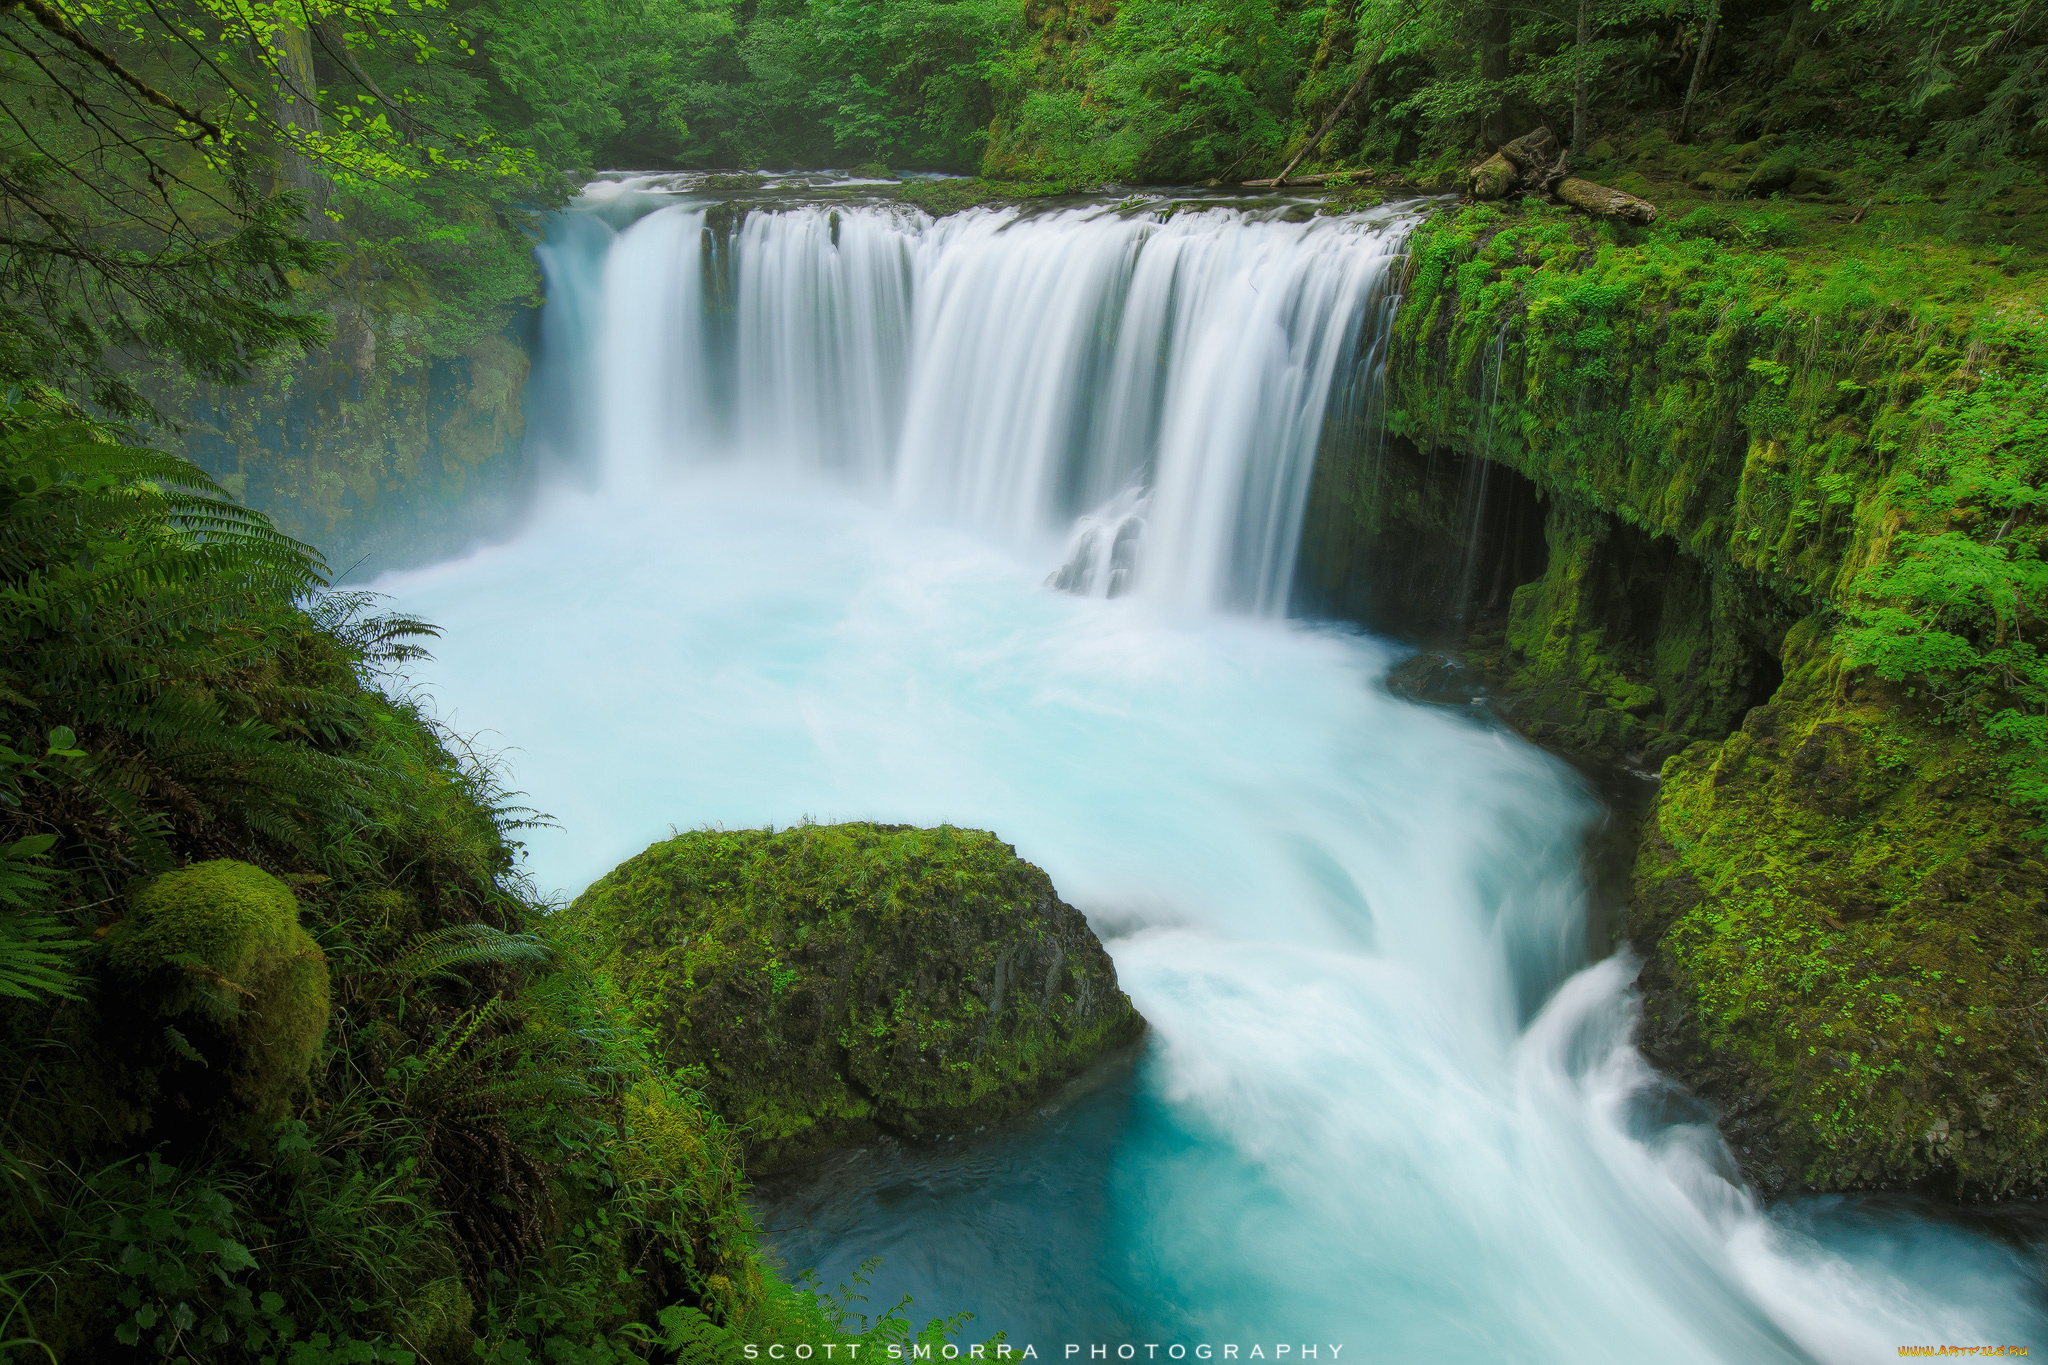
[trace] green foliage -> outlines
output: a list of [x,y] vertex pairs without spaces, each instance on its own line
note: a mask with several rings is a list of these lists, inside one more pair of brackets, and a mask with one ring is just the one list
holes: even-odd
[[1322,5],[1292,6],[1269,0],[1127,0],[1109,21],[1069,52],[1040,45],[1012,51],[1003,76],[1013,102],[985,165],[1010,178],[1159,182],[1242,175],[1278,155],[1291,127],[1293,89],[1316,44]]
[[0,903],[32,952],[1,951],[0,1054],[14,1083],[0,1153],[14,1198],[0,1216],[0,1268],[18,1323],[56,1359],[101,1359],[130,1348],[177,1361],[649,1360],[689,1330],[688,1310],[752,1340],[829,1339],[840,1324],[813,1292],[784,1285],[762,1264],[735,1142],[705,1101],[654,1064],[644,1037],[516,873],[518,827],[531,821],[488,765],[376,683],[389,663],[416,655],[420,623],[372,616],[362,595],[320,596],[319,562],[174,458],[132,447],[47,397],[17,398],[6,410],[0,474],[0,733],[47,735],[42,754],[7,749],[0,820],[9,855]]
[[77,999],[77,982],[67,957],[83,945],[59,918],[38,910],[48,894],[54,871],[44,859],[56,836],[45,834],[19,839],[0,848],[0,978],[0,996],[31,1000],[47,995],[68,999]]

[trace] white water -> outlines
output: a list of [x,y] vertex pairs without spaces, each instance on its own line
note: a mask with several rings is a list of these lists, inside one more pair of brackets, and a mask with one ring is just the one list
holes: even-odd
[[[555,445],[576,470],[514,542],[383,585],[448,632],[424,678],[456,725],[510,746],[518,781],[562,826],[533,838],[534,875],[570,892],[672,828],[858,818],[963,824],[999,830],[1090,914],[1154,1033],[1123,1101],[958,1149],[854,1157],[776,1206],[816,1214],[789,1239],[830,1270],[886,1250],[878,1304],[911,1287],[925,1310],[964,1306],[1055,1360],[1066,1341],[1345,1343],[1344,1361],[1865,1361],[1917,1344],[2030,1343],[2043,1323],[2034,1257],[1920,1218],[1815,1203],[1766,1214],[1734,1183],[1709,1127],[1653,1119],[1662,1088],[1629,1046],[1628,964],[1586,961],[1577,838],[1597,808],[1562,765],[1475,720],[1394,700],[1380,687],[1391,646],[1281,620],[1323,398],[1370,342],[1402,237],[1399,217],[1286,224],[1219,210],[1157,222],[1080,209],[1024,222],[984,212],[934,225],[888,209],[826,210],[749,217],[722,272],[704,268],[700,208],[683,203],[613,229],[575,216],[548,249]],[[918,1193],[906,1203],[861,1173],[888,1169]],[[1103,601],[1124,526],[1123,595]]]

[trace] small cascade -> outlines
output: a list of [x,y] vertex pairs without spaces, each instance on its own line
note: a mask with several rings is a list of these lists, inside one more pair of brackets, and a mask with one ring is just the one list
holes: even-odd
[[1464,627],[1476,610],[1494,606],[1494,602],[1474,602],[1475,577],[1485,539],[1483,529],[1488,507],[1488,493],[1495,464],[1494,455],[1497,409],[1509,324],[1504,322],[1482,367],[1480,402],[1484,417],[1477,446],[1468,461],[1460,497],[1459,524],[1466,528],[1452,619]]
[[680,467],[720,460],[833,472],[899,503],[1027,548],[1064,546],[1049,581],[1087,595],[1142,594],[1181,605],[1271,615],[1286,609],[1309,482],[1326,415],[1382,367],[1395,277],[1413,215],[1399,208],[1302,221],[1225,206],[1139,214],[1100,205],[1038,213],[979,209],[935,222],[900,205],[716,204],[669,195],[634,219],[615,194],[564,217],[544,253],[565,344],[548,358],[550,392],[594,391],[588,463],[607,484],[632,488]]
[[1047,586],[1078,595],[1111,598],[1122,596],[1134,586],[1140,538],[1144,530],[1150,496],[1140,487],[1134,485],[1099,509],[1079,518],[1069,539],[1060,568],[1047,578]]

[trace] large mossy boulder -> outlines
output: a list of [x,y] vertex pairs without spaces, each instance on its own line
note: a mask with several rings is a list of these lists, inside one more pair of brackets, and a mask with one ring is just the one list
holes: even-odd
[[1644,1050],[1714,1103],[1744,1172],[1768,1193],[1903,1187],[1977,1199],[2038,1192],[2048,1185],[2048,1028],[2039,1002],[2048,994],[2048,870],[2027,814],[2012,807],[1990,746],[1923,716],[1910,699],[1844,667],[1824,626],[1814,620],[1795,627],[1785,643],[1786,682],[1725,741],[1697,743],[1669,760],[1636,868],[1630,934],[1644,961]]
[[1113,964],[1079,911],[1061,901],[1046,874],[986,831],[859,824],[690,833],[654,845],[592,885],[568,912],[621,990],[652,1028],[668,1061],[701,1070],[704,1093],[744,1137],[751,1170],[786,1165],[884,1131],[914,1135],[961,1129],[1013,1114],[1144,1027],[1118,983]]
[[235,1132],[254,1133],[286,1115],[293,1090],[305,1083],[330,1015],[329,972],[325,957],[299,921],[299,904],[287,885],[251,864],[224,859],[195,864],[145,882],[130,895],[128,912],[112,929],[105,945],[120,1009],[137,1012],[160,1029],[157,1037],[132,1040],[162,1054],[177,1077],[165,1076],[162,1088],[202,1118]]

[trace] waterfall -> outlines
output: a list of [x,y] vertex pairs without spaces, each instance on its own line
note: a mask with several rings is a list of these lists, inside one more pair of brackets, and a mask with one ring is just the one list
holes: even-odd
[[[533,405],[536,450],[560,469],[514,540],[384,582],[399,606],[444,628],[418,678],[455,731],[503,749],[510,780],[555,822],[524,832],[523,865],[543,891],[571,894],[672,829],[855,819],[994,829],[1091,918],[1150,1029],[1141,1057],[1014,1125],[853,1150],[761,1194],[760,1217],[790,1264],[847,1284],[875,1254],[874,1303],[914,1294],[919,1318],[962,1310],[1048,1364],[1102,1343],[1106,1358],[1214,1360],[1348,1361],[1861,1365],[1912,1344],[2025,1342],[2048,1335],[2036,1252],[1883,1200],[1792,1200],[1768,1209],[1740,1183],[1708,1115],[1654,1074],[1634,1048],[1630,960],[1589,961],[1582,836],[1597,804],[1566,765],[1469,714],[1402,702],[1383,684],[1397,646],[1283,616],[1314,449],[1374,435],[1406,211],[1314,218],[1214,204],[981,210],[934,222],[899,205],[741,207],[614,186],[557,218],[542,254],[550,290]],[[1477,470],[1455,513],[1484,522],[1507,475]],[[1463,565],[1459,601],[1482,601],[1481,566]]]
[[1277,615],[1287,604],[1311,471],[1325,412],[1379,350],[1412,213],[1399,208],[1303,221],[1227,207],[1182,209],[1165,216],[1098,206],[1043,212],[977,209],[936,222],[901,206],[782,204],[745,208],[682,200],[655,209],[617,231],[591,232],[588,214],[544,248],[554,308],[596,341],[564,349],[561,365],[596,364],[580,382],[599,395],[587,459],[611,488],[638,486],[679,467],[724,461],[828,470],[901,505],[1021,544],[1057,549],[1047,580],[1084,596],[1138,593],[1191,607]]

